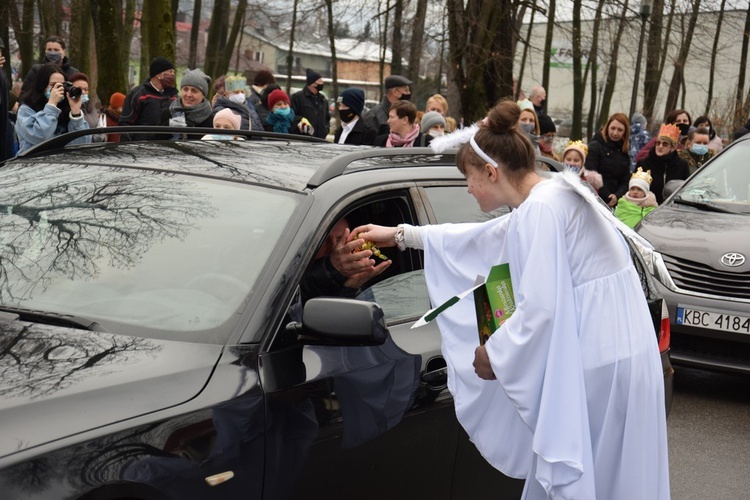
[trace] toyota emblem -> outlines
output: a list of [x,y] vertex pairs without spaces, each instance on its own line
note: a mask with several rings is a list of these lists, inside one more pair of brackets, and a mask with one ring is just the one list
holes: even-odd
[[744,255],[740,253],[730,252],[723,255],[720,260],[722,264],[728,267],[738,267],[744,264],[746,259]]

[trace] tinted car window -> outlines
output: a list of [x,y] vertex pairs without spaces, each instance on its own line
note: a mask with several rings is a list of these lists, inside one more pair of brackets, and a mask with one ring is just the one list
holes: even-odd
[[107,331],[186,340],[218,340],[218,328],[226,323],[248,295],[297,204],[297,197],[287,192],[160,172],[143,172],[92,167],[51,165],[33,168],[10,167],[0,170],[0,188],[3,194],[0,211],[0,256],[2,264],[0,279],[0,305],[79,316],[99,323]]
[[473,196],[468,193],[466,186],[448,186],[446,187],[430,187],[424,189],[436,218],[439,223],[483,222],[499,216],[509,212],[507,206],[489,213],[482,212]]
[[424,271],[420,269],[388,278],[364,290],[357,298],[361,300],[376,302],[383,310],[387,322],[396,322],[420,317],[425,312],[430,309],[430,305],[424,275]]

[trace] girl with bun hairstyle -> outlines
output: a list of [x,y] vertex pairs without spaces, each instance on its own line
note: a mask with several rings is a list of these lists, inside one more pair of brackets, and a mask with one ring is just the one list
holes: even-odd
[[[426,280],[431,301],[435,307],[473,287],[477,276],[487,276],[492,266],[508,263],[515,304],[513,313],[479,348],[473,293],[437,315],[448,372],[448,388],[454,396],[457,418],[488,462],[508,476],[527,479],[522,499],[669,499],[669,484],[663,375],[654,329],[637,271],[633,266],[628,245],[619,230],[648,244],[618,220],[572,172],[545,177],[535,166],[534,147],[517,125],[521,110],[513,101],[501,101],[473,131],[455,139],[464,141],[456,156],[457,165],[468,181],[468,190],[486,213],[508,204],[513,210],[507,215],[481,223],[386,227],[368,224],[352,230],[352,234],[383,247],[424,249]],[[433,149],[440,150],[447,137],[433,140]]]

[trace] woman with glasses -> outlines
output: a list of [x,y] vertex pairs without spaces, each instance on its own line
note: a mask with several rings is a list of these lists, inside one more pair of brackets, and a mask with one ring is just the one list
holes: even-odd
[[680,130],[675,124],[663,124],[660,128],[658,135],[654,140],[654,144],[645,159],[637,162],[637,167],[641,167],[643,171],[650,171],[653,178],[651,189],[659,205],[663,202],[663,188],[669,180],[686,180],[690,173],[688,163],[678,155],[676,148],[680,137]]

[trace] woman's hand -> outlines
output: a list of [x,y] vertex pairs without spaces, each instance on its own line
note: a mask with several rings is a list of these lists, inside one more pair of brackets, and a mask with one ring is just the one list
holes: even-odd
[[65,97],[65,92],[62,83],[57,82],[53,85],[50,91],[50,96],[48,100],[48,103],[54,106],[57,106],[61,100]]
[[81,97],[73,98],[68,95],[67,99],[70,106],[72,116],[73,115],[77,115],[81,114],[81,109],[83,101]]
[[475,348],[475,358],[473,365],[475,369],[475,373],[481,378],[485,380],[495,380],[496,378],[492,368],[488,354],[484,345]]
[[372,224],[367,224],[356,228],[352,231],[349,237],[351,239],[355,238],[373,242],[377,246],[381,248],[396,246],[395,238],[398,228],[394,227],[381,226]]

